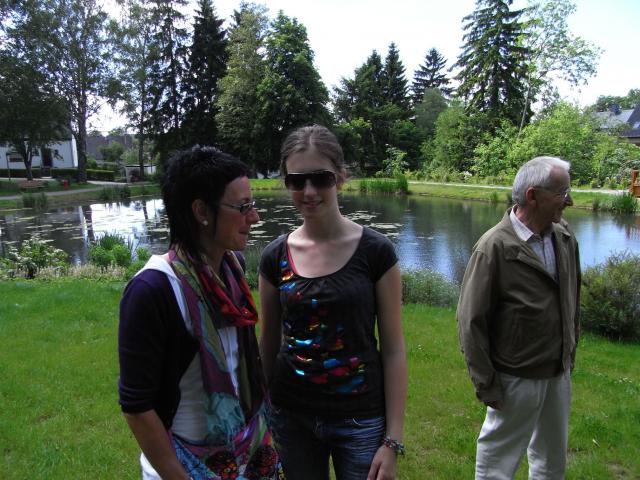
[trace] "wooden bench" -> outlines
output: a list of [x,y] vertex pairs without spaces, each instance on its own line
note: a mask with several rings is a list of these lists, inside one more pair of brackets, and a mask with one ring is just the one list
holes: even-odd
[[18,187],[23,191],[27,191],[34,190],[44,189],[44,182],[40,180],[25,180],[27,181],[22,181],[18,183]]

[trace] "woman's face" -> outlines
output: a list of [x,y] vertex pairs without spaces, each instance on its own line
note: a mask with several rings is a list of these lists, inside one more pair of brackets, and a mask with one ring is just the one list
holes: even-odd
[[[216,229],[213,241],[215,245],[223,250],[242,250],[246,247],[250,230],[252,225],[259,221],[259,216],[255,208],[245,205],[253,200],[250,188],[248,177],[239,177],[228,184],[220,201],[216,224]],[[249,209],[244,214],[239,210],[242,205]]]
[[332,161],[318,153],[314,148],[310,150],[293,154],[286,161],[287,174],[302,174],[314,172],[328,171],[334,172],[336,183],[330,186],[316,186],[311,178],[306,180],[302,189],[292,189],[290,186],[290,191],[293,203],[304,217],[320,215],[327,211],[331,211],[338,208],[337,203],[337,189],[344,181],[344,173],[336,171],[336,168]]

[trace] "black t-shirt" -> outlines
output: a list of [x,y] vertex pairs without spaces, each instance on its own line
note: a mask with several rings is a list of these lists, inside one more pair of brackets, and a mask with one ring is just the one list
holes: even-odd
[[262,255],[260,270],[263,276],[279,290],[282,315],[283,342],[276,361],[270,392],[273,404],[294,411],[332,418],[351,416],[367,417],[384,415],[384,384],[382,367],[375,334],[376,308],[375,283],[398,261],[393,246],[385,236],[365,226],[355,253],[340,270],[327,276],[305,278],[298,275],[292,265],[287,246],[287,235],[281,236],[268,245]]

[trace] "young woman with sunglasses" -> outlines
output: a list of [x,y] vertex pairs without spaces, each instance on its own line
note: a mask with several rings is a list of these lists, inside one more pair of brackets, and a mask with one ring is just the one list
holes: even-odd
[[247,166],[234,158],[210,147],[195,147],[172,157],[163,180],[162,193],[169,222],[170,244],[167,254],[152,256],[145,267],[127,285],[120,306],[119,344],[120,371],[119,390],[122,411],[142,451],[140,460],[143,480],[172,479],[197,480],[246,479],[275,480],[281,477],[281,469],[266,420],[266,388],[255,333],[257,310],[243,273],[243,259],[239,252],[245,248],[251,226],[259,221],[249,186]]
[[[281,149],[281,170],[295,206],[303,217],[303,224],[290,233],[281,236],[266,247],[261,259],[259,285],[263,323],[260,346],[272,402],[271,424],[287,480],[328,480],[330,456],[338,480],[383,480],[396,478],[396,456],[404,451],[402,440],[407,377],[405,352],[401,323],[401,278],[393,245],[386,237],[367,227],[362,227],[342,215],[338,205],[338,191],[346,180],[342,149],[333,134],[325,127],[314,125],[296,130],[287,137]],[[376,340],[376,320],[380,345]]]

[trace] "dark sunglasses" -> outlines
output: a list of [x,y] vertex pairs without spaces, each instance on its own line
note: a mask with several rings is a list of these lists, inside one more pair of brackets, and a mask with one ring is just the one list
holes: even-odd
[[256,201],[252,199],[252,200],[242,204],[232,204],[224,203],[220,202],[220,205],[235,209],[236,210],[240,212],[241,214],[245,215],[247,214],[255,208]]
[[286,174],[284,179],[285,185],[289,190],[296,191],[300,191],[304,190],[307,180],[309,180],[312,186],[317,189],[325,189],[330,188],[336,185],[336,174],[329,170],[320,170],[304,173],[290,173]]

